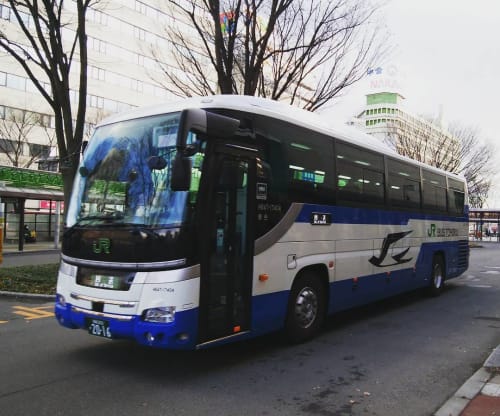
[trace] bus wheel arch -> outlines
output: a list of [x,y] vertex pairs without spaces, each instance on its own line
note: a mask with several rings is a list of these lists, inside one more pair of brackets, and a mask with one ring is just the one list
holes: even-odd
[[328,274],[326,268],[321,265],[307,267],[301,270],[297,275],[292,285],[289,296],[285,324],[286,335],[292,343],[299,343],[310,339],[316,335],[323,325],[326,316],[328,301]]
[[433,256],[430,277],[430,285],[428,289],[431,296],[438,296],[442,293],[444,286],[446,277],[445,268],[445,255],[441,252],[436,252]]

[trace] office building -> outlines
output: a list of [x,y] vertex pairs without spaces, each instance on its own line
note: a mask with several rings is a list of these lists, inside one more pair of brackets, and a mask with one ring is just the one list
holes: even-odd
[[400,153],[431,165],[445,168],[459,158],[460,144],[459,140],[447,131],[443,124],[441,114],[436,120],[429,120],[411,113],[405,106],[403,96],[397,92],[374,92],[366,95],[366,104],[364,108],[350,123],[383,141]]
[[[174,98],[162,85],[165,78],[154,56],[159,50],[164,58],[163,67],[168,66],[167,57],[169,52],[166,30],[169,25],[184,25],[169,9],[168,2],[157,0],[107,0],[93,3],[87,14],[88,55],[87,132],[91,131],[93,125],[107,115],[137,106],[150,105]],[[12,114],[16,114],[16,124],[21,114],[31,114],[24,119],[27,124],[33,124],[33,120],[42,121],[29,130],[22,147],[18,167],[36,168],[36,160],[43,159],[50,162],[50,156],[57,160],[57,147],[53,133],[54,119],[49,106],[18,63],[6,53],[1,53],[0,59],[0,123],[13,120]],[[17,21],[7,1],[0,1],[0,22],[2,29],[7,35],[15,33]],[[12,159],[5,153],[12,152],[17,145],[18,134],[13,137],[0,137],[0,164],[12,165]],[[66,20],[71,22],[71,16],[76,14],[76,3],[72,1],[65,1]],[[78,85],[74,85],[70,95],[76,110]],[[45,163],[42,167],[49,170],[57,170],[57,163]],[[192,30],[187,24],[182,30]],[[28,23],[31,16],[25,15]],[[178,70],[173,65],[171,71]],[[77,81],[78,77],[74,75],[73,80]],[[70,25],[66,30],[72,30]]]

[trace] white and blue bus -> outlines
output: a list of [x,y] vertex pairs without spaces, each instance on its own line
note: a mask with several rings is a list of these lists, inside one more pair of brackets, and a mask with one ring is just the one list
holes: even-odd
[[64,327],[85,329],[91,334],[107,338],[131,339],[148,346],[172,349],[195,349],[283,330],[298,343],[317,334],[327,315],[418,288],[438,295],[445,281],[466,271],[469,257],[467,191],[463,178],[399,156],[372,137],[345,126],[333,127],[317,115],[272,101],[246,96],[217,96],[187,99],[174,104],[136,110],[107,119],[98,126],[85,151],[75,182],[67,215],[57,287],[56,318]]

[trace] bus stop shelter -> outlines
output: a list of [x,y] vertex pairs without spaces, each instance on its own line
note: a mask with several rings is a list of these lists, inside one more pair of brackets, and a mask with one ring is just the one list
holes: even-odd
[[469,234],[472,239],[477,240],[483,240],[486,238],[492,241],[500,242],[500,209],[482,208],[470,208],[469,213]]
[[[64,199],[62,180],[61,175],[57,173],[17,168],[4,166],[0,166],[0,217],[1,227],[0,244],[2,244],[6,236],[4,232],[9,212],[4,211],[4,207],[8,204],[15,207],[15,212],[18,217],[17,237],[18,243],[18,251],[24,251],[25,208],[27,200],[48,201],[49,217],[49,222],[52,217],[52,207],[54,207],[56,220],[55,218],[54,246],[57,248],[59,243],[59,236],[61,212],[61,204]],[[49,223],[49,231],[52,225]]]

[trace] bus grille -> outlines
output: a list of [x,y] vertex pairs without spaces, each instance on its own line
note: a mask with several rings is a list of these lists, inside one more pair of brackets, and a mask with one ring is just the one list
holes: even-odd
[[458,242],[459,249],[458,252],[458,267],[464,270],[468,268],[469,262],[469,242],[466,240],[462,240]]

